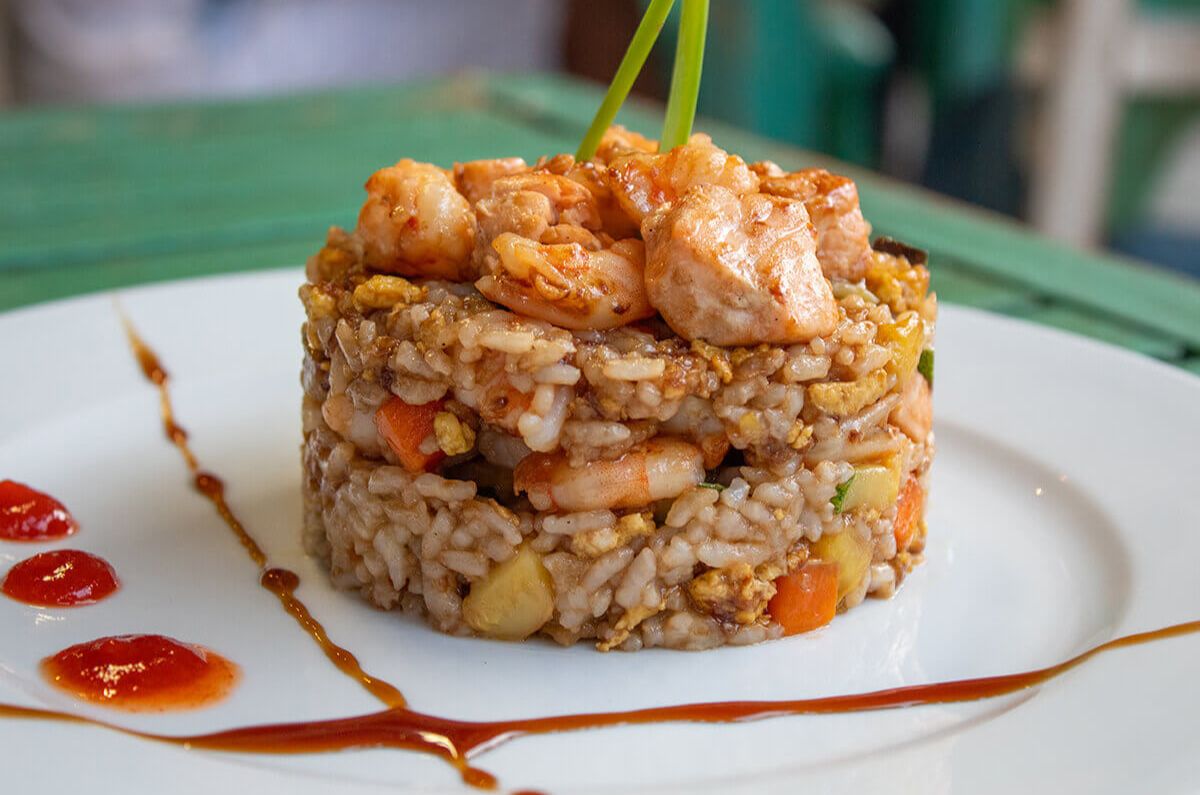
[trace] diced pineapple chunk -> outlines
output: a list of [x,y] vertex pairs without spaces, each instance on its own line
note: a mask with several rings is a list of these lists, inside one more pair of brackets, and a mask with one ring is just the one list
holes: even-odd
[[930,273],[926,267],[909,261],[906,257],[875,250],[870,255],[865,276],[865,284],[882,302],[888,304],[895,314],[919,307],[927,294],[929,285]]
[[913,310],[900,315],[894,323],[887,323],[880,325],[878,335],[880,341],[886,343],[891,350],[891,359],[886,368],[888,372],[897,377],[898,383],[903,384],[916,370],[924,344],[925,336],[924,324],[919,314]]
[[855,472],[845,489],[841,501],[834,506],[837,513],[844,513],[863,508],[883,512],[895,503],[898,497],[900,482],[899,458],[894,457],[885,464],[861,465],[855,468]]
[[867,541],[860,539],[852,529],[846,529],[840,532],[823,535],[813,546],[811,552],[813,557],[824,562],[838,564],[838,590],[837,597],[839,602],[849,593],[853,591],[861,585],[863,578],[867,575],[871,560],[871,551]]
[[540,554],[527,545],[521,547],[514,557],[491,570],[483,579],[473,584],[461,607],[466,623],[482,635],[505,640],[521,640],[531,635],[543,626],[552,616],[554,607],[554,591],[552,578],[542,563]]

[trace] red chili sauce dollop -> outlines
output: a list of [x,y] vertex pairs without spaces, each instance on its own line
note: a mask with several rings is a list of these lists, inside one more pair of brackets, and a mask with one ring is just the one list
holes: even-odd
[[78,525],[67,509],[57,500],[49,495],[12,480],[0,480],[0,540],[13,541],[46,541],[65,537],[77,532]]
[[104,637],[72,646],[42,661],[42,673],[52,685],[78,698],[106,706],[133,712],[156,712],[197,708],[216,702],[227,695],[238,679],[239,669],[235,664],[207,648],[153,633]]
[[0,591],[12,599],[33,605],[45,607],[69,607],[93,604],[114,593],[120,585],[112,566],[103,558],[78,550],[66,549],[40,553],[15,564],[0,582]]

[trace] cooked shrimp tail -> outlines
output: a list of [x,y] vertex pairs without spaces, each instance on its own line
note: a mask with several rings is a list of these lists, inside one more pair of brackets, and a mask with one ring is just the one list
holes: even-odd
[[659,499],[673,498],[703,481],[704,474],[702,453],[697,447],[681,440],[659,437],[640,444],[615,460],[591,462],[581,467],[571,467],[564,453],[547,454],[535,453],[523,459],[514,472],[514,489],[526,493],[531,503],[540,510],[579,511],[644,507]]

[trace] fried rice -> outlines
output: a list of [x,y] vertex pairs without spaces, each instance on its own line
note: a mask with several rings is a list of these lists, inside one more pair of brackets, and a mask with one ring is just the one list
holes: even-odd
[[[871,596],[889,598],[920,558],[925,542],[923,511],[935,445],[930,426],[931,353],[936,310],[922,254],[888,240],[864,249],[849,269],[837,261],[836,240],[821,237],[821,205],[804,210],[831,300],[831,329],[804,339],[716,345],[664,311],[601,328],[569,328],[481,294],[507,231],[494,235],[496,184],[472,182],[479,160],[442,173],[470,213],[471,246],[427,267],[409,250],[383,264],[365,212],[353,232],[334,228],[306,269],[303,380],[304,541],[309,552],[327,562],[333,582],[382,608],[403,610],[445,633],[512,639],[541,635],[565,645],[586,639],[602,650],[700,649],[760,642],[807,628],[781,618],[795,603],[783,603],[807,575],[831,564],[837,588],[826,607],[842,613]],[[530,245],[576,245],[580,227],[612,249],[616,226],[639,242],[656,234],[635,212],[571,226],[568,209]],[[622,132],[616,130],[589,171],[594,196],[617,184]],[[529,167],[518,161],[492,161],[504,175],[564,172],[561,156]],[[752,165],[757,191],[791,177],[769,163]],[[623,151],[663,158],[636,140]],[[683,205],[703,184],[660,203]],[[822,193],[828,213],[847,199]]]

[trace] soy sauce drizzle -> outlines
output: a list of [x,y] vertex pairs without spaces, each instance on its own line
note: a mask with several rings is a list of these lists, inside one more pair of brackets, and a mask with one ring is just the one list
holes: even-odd
[[159,396],[160,416],[165,434],[179,452],[193,477],[194,488],[211,502],[220,517],[235,536],[250,558],[260,569],[260,585],[275,595],[285,609],[318,645],[333,664],[388,707],[404,707],[407,701],[396,687],[364,671],[354,654],[330,639],[325,629],[293,593],[300,582],[298,575],[287,569],[267,567],[267,555],[231,509],[225,497],[224,483],[217,475],[202,469],[190,446],[187,431],[176,422],[169,387],[170,376],[153,350],[146,345],[127,318],[123,318],[127,338],[144,376],[155,386]]
[[287,569],[266,568],[266,556],[227,505],[219,478],[201,470],[187,443],[187,433],[174,422],[165,369],[127,323],[129,340],[147,378],[158,387],[164,428],[194,475],[196,488],[212,501],[218,512],[262,571],[260,585],[275,594],[289,614],[317,642],[334,664],[390,706],[388,710],[331,720],[249,726],[200,735],[174,736],[138,731],[96,719],[51,710],[0,704],[0,717],[50,720],[99,726],[144,739],[185,747],[245,753],[300,754],[363,748],[391,748],[415,750],[442,758],[457,768],[468,785],[491,790],[497,784],[495,777],[466,763],[469,758],[517,737],[630,724],[689,722],[717,724],[790,715],[846,713],[972,701],[1002,696],[1040,685],[1107,651],[1200,632],[1200,619],[1116,638],[1091,648],[1059,664],[1020,673],[893,688],[863,693],[793,700],[709,702],[632,710],[485,722],[458,721],[409,710],[397,689],[363,672],[352,653],[333,643],[294,592],[300,577]]
[[260,585],[277,597],[284,608],[323,650],[327,657],[338,669],[351,678],[357,680],[369,692],[381,701],[391,707],[405,707],[406,701],[399,689],[387,682],[364,672],[354,654],[331,640],[322,624],[313,617],[306,606],[294,593],[300,582],[299,576],[293,571],[282,568],[268,568],[261,573]]
[[1103,652],[1200,632],[1200,619],[1116,638],[1055,665],[1019,673],[887,689],[865,693],[793,700],[712,702],[604,713],[592,713],[503,721],[479,722],[456,721],[398,707],[350,718],[305,722],[259,725],[193,736],[173,736],[142,732],[80,716],[43,709],[0,705],[0,717],[47,719],[101,726],[140,738],[187,747],[231,752],[283,754],[315,753],[360,748],[402,748],[434,754],[458,766],[466,782],[486,789],[496,785],[492,775],[466,765],[467,757],[521,736],[622,725],[676,722],[725,723],[787,715],[849,713],[980,700],[1014,693],[1043,683],[1070,670]]

